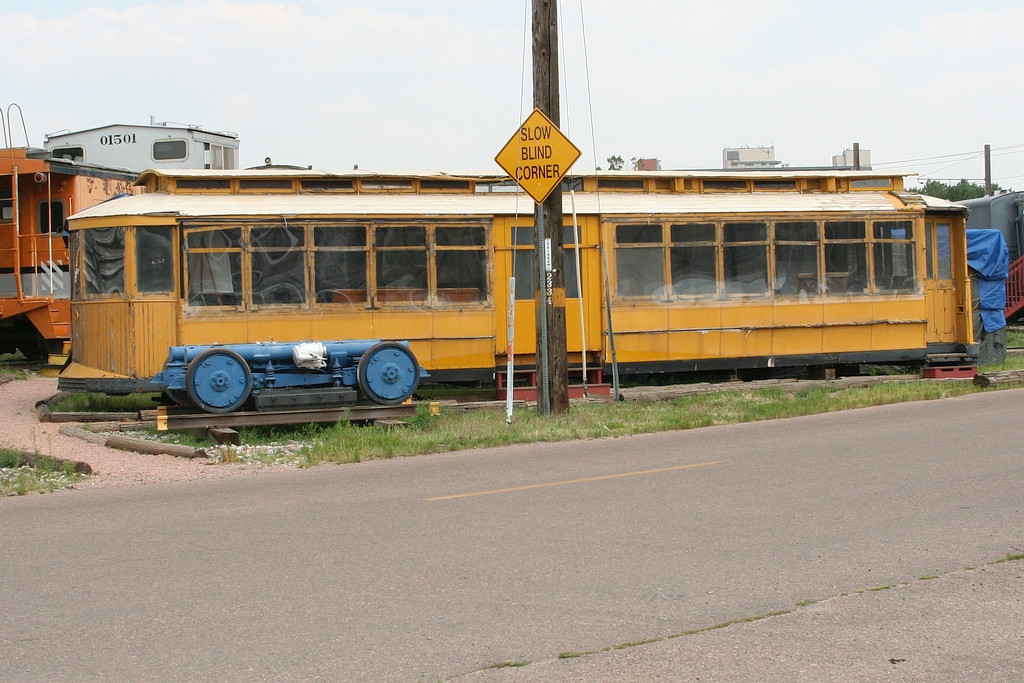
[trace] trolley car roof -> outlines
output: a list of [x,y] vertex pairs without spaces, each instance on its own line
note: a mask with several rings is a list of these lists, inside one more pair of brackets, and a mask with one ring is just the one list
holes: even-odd
[[[480,216],[533,214],[534,203],[523,193],[436,194],[228,195],[194,194],[171,194],[157,192],[118,198],[79,212],[71,218],[76,219],[128,216],[168,216],[189,218],[243,216],[378,216],[387,215]],[[653,194],[603,192],[599,193],[577,193],[571,198],[567,195],[564,200],[565,211],[586,214],[618,215],[657,213],[662,214],[772,213],[791,212],[896,212],[908,205],[899,196],[886,192],[864,192],[837,194],[819,193]],[[934,208],[945,207],[948,203],[943,202]],[[935,202],[924,200],[929,206]]]
[[[97,219],[138,216],[187,218],[266,217],[477,216],[503,216],[533,214],[534,202],[503,174],[474,173],[353,171],[331,172],[317,169],[278,169],[145,171],[136,182],[155,191],[108,201],[75,214],[71,219]],[[702,214],[826,213],[839,212],[891,213],[911,208],[962,210],[959,206],[935,198],[880,188],[843,192],[782,190],[709,192],[629,191],[602,188],[599,192],[581,190],[564,196],[564,211],[593,215]],[[364,188],[368,181],[465,181],[467,191],[393,192],[386,188],[373,191],[256,191],[234,192],[198,189],[164,191],[168,180],[186,181],[240,179],[240,183],[253,178],[285,181],[358,180]],[[879,179],[901,178],[903,173],[805,169],[801,170],[749,171],[661,171],[639,172],[602,171],[572,175],[572,179],[598,178],[600,183],[606,180],[676,179],[777,181],[814,178]]]

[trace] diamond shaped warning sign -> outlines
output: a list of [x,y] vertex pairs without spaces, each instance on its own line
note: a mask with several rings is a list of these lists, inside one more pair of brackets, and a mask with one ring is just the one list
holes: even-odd
[[542,203],[559,184],[572,165],[581,155],[580,151],[539,108],[534,110],[494,159],[537,203]]

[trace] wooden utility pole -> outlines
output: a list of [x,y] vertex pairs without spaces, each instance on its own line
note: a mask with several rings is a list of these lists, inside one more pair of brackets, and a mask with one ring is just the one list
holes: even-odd
[[[561,188],[556,188],[545,201],[536,208],[535,221],[537,237],[534,254],[540,264],[536,270],[541,277],[537,284],[537,361],[539,370],[545,365],[547,372],[538,372],[538,388],[541,392],[537,406],[541,414],[566,414],[569,410],[567,361],[564,261],[563,256],[563,205]],[[542,111],[556,126],[560,125],[557,15],[556,0],[532,0],[533,56],[533,84],[534,106]],[[546,271],[543,264],[546,246],[550,249],[550,269]],[[546,358],[541,357],[544,352],[541,336],[546,334]]]
[[984,186],[985,196],[991,196],[993,192],[991,170],[991,146],[988,144],[984,144]]

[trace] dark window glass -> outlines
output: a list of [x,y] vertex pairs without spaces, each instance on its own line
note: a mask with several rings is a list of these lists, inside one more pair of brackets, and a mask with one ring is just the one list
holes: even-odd
[[285,227],[255,227],[250,230],[252,301],[254,305],[288,304],[300,304],[305,302],[305,233],[302,227],[289,226]]
[[317,252],[315,258],[316,300],[321,303],[360,303],[366,301],[366,253],[362,251],[332,251],[323,250]]
[[865,224],[863,221],[830,221],[825,223],[825,236],[827,240],[842,239],[853,239],[864,240],[866,235]]
[[152,146],[152,151],[153,159],[159,161],[166,161],[183,160],[187,158],[187,144],[185,140],[181,139],[156,140]]
[[662,226],[659,224],[652,224],[628,225],[616,225],[616,240],[618,244],[643,243],[660,243],[662,240]]
[[437,246],[481,246],[486,244],[486,230],[482,227],[461,227],[457,228],[445,227],[438,227],[435,231],[435,241]]
[[[576,228],[570,224],[564,226],[562,235],[563,245],[574,245],[576,242],[576,235],[575,237]],[[580,229],[581,233],[582,229]]]
[[174,261],[172,245],[172,231],[165,227],[149,227],[141,226],[136,228],[135,238],[137,273],[136,278],[138,291],[143,294],[172,292],[174,284]]
[[377,275],[376,287],[378,299],[383,302],[405,303],[423,301],[427,294],[427,269],[426,228],[422,226],[378,227],[375,234],[376,247],[375,252]]
[[85,151],[83,147],[79,146],[56,148],[51,151],[51,157],[58,159],[66,159],[76,161],[84,161]]
[[692,223],[694,224],[680,224],[671,226],[671,241],[677,244],[682,243],[703,242],[714,243],[716,239],[716,232],[714,224]]
[[825,280],[824,287],[826,295],[837,296],[859,295],[867,292],[868,284],[866,225],[864,221],[826,221],[825,226],[825,245],[824,249],[825,267]]
[[876,239],[893,240],[909,240],[913,238],[913,225],[912,221],[876,221],[874,224],[874,235]]
[[534,227],[516,227],[512,229],[512,242],[514,246],[529,246],[534,245],[536,237],[536,232]]
[[319,226],[314,229],[314,243],[316,247],[314,258],[314,270],[316,301],[320,303],[362,303],[367,301],[367,276],[366,227],[361,226]]
[[453,227],[449,226],[439,226],[434,229],[435,252],[434,261],[437,288],[436,299],[438,304],[456,306],[463,303],[482,301],[487,297],[487,268],[486,229],[482,226]]
[[61,234],[63,230],[65,219],[65,215],[63,202],[59,201],[53,201],[51,202],[41,202],[39,206],[39,233],[46,234],[52,232],[56,234]]
[[726,223],[723,227],[723,241],[728,243],[731,242],[742,242],[763,241],[767,239],[767,224],[762,222],[739,222],[737,223]]
[[873,252],[875,285],[881,292],[913,293],[919,290],[914,262],[915,244],[913,240],[913,223],[909,221],[875,221],[874,226],[874,234],[875,240]]
[[778,296],[797,296],[801,295],[814,296],[820,294],[819,277],[819,239],[818,224],[813,221],[777,222],[774,227],[775,241],[775,270],[773,288]]
[[241,228],[217,228],[219,229],[185,231],[189,301],[190,306],[238,306],[241,302]]
[[744,246],[725,246],[723,250],[723,265],[725,285],[725,293],[730,294],[767,294],[768,287],[767,245],[746,245]]
[[420,226],[405,226],[401,227],[381,227],[376,229],[376,246],[379,248],[385,247],[412,246],[425,247],[426,241],[426,231],[424,227]]
[[317,247],[364,247],[366,243],[366,229],[362,226],[331,226],[329,227],[317,227],[314,232],[314,242]]
[[451,251],[437,251],[436,257],[438,296],[442,303],[455,303],[481,300],[486,293],[486,250],[453,250]]
[[662,261],[664,252],[661,247],[624,248],[620,246],[615,252],[617,263],[617,295],[625,297],[646,297],[659,298],[665,286]]
[[[513,252],[515,284],[515,300],[529,300],[535,298],[535,267],[532,249],[518,249]],[[501,285],[507,287],[507,282]]]
[[812,221],[802,221],[798,222],[780,222],[775,225],[775,237],[776,241],[792,241],[815,242],[819,240],[817,223]]
[[817,245],[793,244],[777,244],[775,248],[776,266],[774,290],[777,294],[783,296],[797,296],[802,294],[812,296],[819,294],[818,269],[819,251]]
[[[425,296],[425,289],[427,285],[427,263],[425,250],[393,250],[377,252],[377,289],[418,289],[424,291],[409,293],[421,299]],[[385,300],[393,300],[389,295],[383,294]],[[405,298],[403,293],[396,293],[400,299]]]
[[826,277],[825,288],[826,294],[840,296],[852,294],[863,294],[867,287],[867,246],[865,242],[827,242],[825,246]]
[[938,277],[941,279],[952,279],[952,262],[951,247],[950,224],[936,224],[936,236],[938,263]]
[[570,245],[563,252],[563,261],[564,283],[567,298],[579,298],[579,290],[577,284],[577,269],[575,247]]
[[85,295],[111,296],[124,294],[125,227],[120,227],[88,229],[84,231],[83,248]]
[[716,248],[712,245],[705,246],[673,246],[670,253],[673,290],[675,294],[685,296],[714,296],[717,292],[716,259]]

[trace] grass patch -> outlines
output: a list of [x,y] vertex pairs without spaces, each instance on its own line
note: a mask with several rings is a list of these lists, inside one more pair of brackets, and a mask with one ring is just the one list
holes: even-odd
[[529,662],[519,661],[511,661],[509,662],[504,662],[492,665],[487,667],[487,669],[498,669],[507,668],[524,667],[529,665]]
[[25,495],[31,493],[45,493],[70,488],[84,476],[76,471],[73,463],[43,456],[33,456],[9,449],[0,449],[0,496]]
[[136,412],[140,410],[151,410],[157,407],[161,395],[157,393],[143,393],[123,395],[111,395],[99,393],[62,393],[48,403],[52,412]]
[[1017,347],[1024,347],[1024,327],[1012,326],[1007,326],[1007,338],[1006,342],[1008,348]]
[[1024,560],[1024,553],[1018,552],[1020,553],[1010,553],[1004,558],[1002,558],[991,563],[992,564],[997,564],[1007,562]]
[[275,437],[307,442],[302,464],[345,463],[466,449],[496,447],[525,443],[627,436],[645,433],[800,416],[915,400],[927,400],[961,395],[979,391],[971,382],[938,382],[922,380],[871,385],[867,387],[843,389],[815,388],[792,392],[773,387],[747,391],[726,391],[690,396],[662,402],[633,401],[614,403],[580,403],[572,406],[568,416],[541,417],[534,409],[522,410],[515,414],[511,425],[506,425],[504,411],[462,411],[442,409],[439,415],[432,415],[426,405],[421,404],[407,428],[397,429],[376,425],[361,425],[345,422],[319,428],[305,427],[299,430],[279,430]]
[[979,372],[992,372],[1010,370],[1017,370],[1024,369],[1024,354],[1014,354],[1006,356],[1004,362],[997,364],[979,366]]

